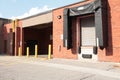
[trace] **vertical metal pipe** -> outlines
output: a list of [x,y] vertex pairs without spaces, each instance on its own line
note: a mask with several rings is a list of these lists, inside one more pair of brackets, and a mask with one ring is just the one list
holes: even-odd
[[15,32],[15,21],[13,19],[12,24],[12,32]]

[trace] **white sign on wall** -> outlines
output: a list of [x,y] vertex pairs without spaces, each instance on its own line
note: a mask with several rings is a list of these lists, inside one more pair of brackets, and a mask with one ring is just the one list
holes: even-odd
[[63,40],[63,34],[61,34],[60,37],[61,40]]

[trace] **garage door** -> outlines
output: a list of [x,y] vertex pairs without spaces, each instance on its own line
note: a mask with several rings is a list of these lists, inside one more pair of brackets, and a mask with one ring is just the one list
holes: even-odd
[[96,44],[96,40],[95,29],[94,16],[90,16],[92,17],[87,17],[79,19],[81,20],[81,24],[80,22],[81,26],[81,46],[95,46]]

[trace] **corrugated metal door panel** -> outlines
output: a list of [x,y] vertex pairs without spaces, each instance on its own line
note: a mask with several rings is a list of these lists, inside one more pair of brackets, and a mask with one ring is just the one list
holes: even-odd
[[96,41],[95,28],[94,17],[92,16],[90,17],[82,18],[81,21],[81,45],[84,46],[96,46]]

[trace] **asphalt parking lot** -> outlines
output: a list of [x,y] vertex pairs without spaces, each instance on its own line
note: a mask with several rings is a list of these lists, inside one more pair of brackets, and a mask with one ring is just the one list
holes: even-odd
[[50,60],[38,58],[32,58],[34,57],[29,58],[23,57],[3,56],[0,56],[0,80],[120,80],[120,68],[119,63],[114,63],[96,62],[85,62],[73,60],[61,59],[54,59]]

